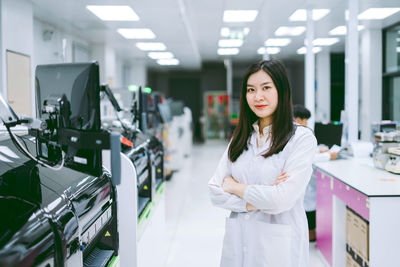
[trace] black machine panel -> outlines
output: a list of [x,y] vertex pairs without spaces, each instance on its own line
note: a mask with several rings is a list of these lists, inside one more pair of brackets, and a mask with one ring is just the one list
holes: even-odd
[[[96,250],[109,251],[114,256],[118,250],[116,230],[116,212],[114,198],[114,191],[110,179],[110,174],[105,172],[99,177],[88,175],[65,167],[57,172],[39,165],[29,159],[16,149],[10,139],[4,136],[0,142],[0,212],[5,215],[0,228],[0,266],[28,266],[39,265],[62,266],[67,263],[71,266],[83,266],[85,260],[90,258],[91,253]],[[30,151],[35,151],[35,145],[29,136],[23,136],[23,140]],[[106,230],[110,234],[105,236]]]
[[[76,64],[63,64],[41,65],[37,66],[36,71],[36,89],[37,111],[38,115],[41,120],[46,121],[46,127],[52,135],[58,131],[53,129],[72,129],[87,132],[99,132],[101,128],[100,115],[100,96],[99,73],[99,67],[97,63],[80,63]],[[66,153],[66,164],[75,169],[97,176],[101,174],[101,151],[99,150],[78,148],[70,146],[64,146],[63,149]],[[39,154],[42,158],[55,160],[53,159],[61,156],[59,151],[51,146],[46,138],[39,138],[38,149]]]

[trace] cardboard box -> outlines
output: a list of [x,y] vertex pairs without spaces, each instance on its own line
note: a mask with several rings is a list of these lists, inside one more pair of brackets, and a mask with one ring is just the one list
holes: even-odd
[[354,261],[353,257],[348,253],[346,253],[346,267],[360,267],[356,261]]
[[369,262],[366,261],[358,255],[357,254],[350,246],[349,244],[346,244],[346,267],[369,267]]
[[367,266],[369,262],[369,223],[364,219],[352,210],[347,207],[346,214],[346,242],[354,253],[353,259],[359,262],[360,266]]

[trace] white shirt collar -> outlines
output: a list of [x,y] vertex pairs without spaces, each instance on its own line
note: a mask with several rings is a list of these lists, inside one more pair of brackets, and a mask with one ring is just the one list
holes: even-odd
[[[271,130],[271,128],[272,124],[265,126],[262,131],[263,132],[263,136],[267,136]],[[259,122],[258,120],[252,124],[253,128],[258,135],[259,131]]]

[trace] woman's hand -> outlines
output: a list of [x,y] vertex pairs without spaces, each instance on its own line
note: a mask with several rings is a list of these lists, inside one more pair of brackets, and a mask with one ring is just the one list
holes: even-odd
[[229,176],[225,178],[222,184],[222,189],[226,192],[236,195],[241,198],[243,199],[244,193],[247,186],[246,184],[242,184],[235,180],[232,176]]
[[249,203],[246,203],[246,207],[247,211],[254,211],[258,210],[258,209],[254,207],[254,206]]
[[277,185],[285,181],[289,178],[289,175],[285,172],[287,171],[285,171],[281,173],[278,177],[273,184],[273,185]]
[[235,187],[238,183],[232,176],[228,176],[230,177],[227,177],[223,180],[222,189],[227,192],[233,194],[234,190],[235,192]]

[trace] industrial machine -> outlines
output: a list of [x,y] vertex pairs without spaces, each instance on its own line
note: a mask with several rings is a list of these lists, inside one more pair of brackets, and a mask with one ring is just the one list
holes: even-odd
[[138,193],[137,202],[137,215],[140,217],[148,204],[154,199],[156,189],[164,180],[164,164],[163,144],[157,137],[151,134],[153,128],[147,128],[148,125],[155,126],[157,122],[155,111],[151,111],[153,120],[151,124],[148,123],[148,96],[141,91],[143,90],[139,87],[137,93],[133,95],[132,107],[131,109],[132,123],[128,124],[119,119],[117,112],[121,110],[110,89],[106,86],[102,86],[102,90],[106,93],[116,112],[116,116],[120,123],[116,124],[108,122],[109,128],[120,132],[123,137],[123,142],[122,151],[132,162],[136,170],[136,176]]
[[[100,91],[98,63],[39,65],[36,70],[36,94],[38,119],[29,119],[19,118],[2,98],[0,98],[0,117],[6,127],[8,136],[4,134],[0,137],[0,211],[7,215],[0,227],[0,266],[111,266],[119,252],[116,193],[115,186],[120,183],[120,134],[103,131],[100,127],[99,96]],[[103,167],[102,154],[103,149],[111,149],[111,172]],[[12,131],[12,127],[23,123],[29,127],[29,133],[18,134]]]

